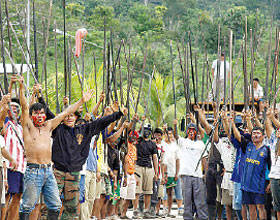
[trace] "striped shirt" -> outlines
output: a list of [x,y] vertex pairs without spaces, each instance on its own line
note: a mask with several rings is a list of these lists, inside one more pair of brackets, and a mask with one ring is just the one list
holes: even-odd
[[[10,154],[12,157],[16,162],[18,164],[17,171],[22,173],[24,174],[26,167],[26,159],[24,155],[24,146],[20,145],[23,144],[23,133],[22,126],[18,124],[16,125],[10,120],[6,117],[4,129],[5,131],[5,139],[6,149]],[[8,168],[12,168],[11,164],[8,160],[7,162],[7,166]],[[17,131],[18,136],[16,135],[15,131]],[[19,137],[21,140],[21,144],[18,138]]]

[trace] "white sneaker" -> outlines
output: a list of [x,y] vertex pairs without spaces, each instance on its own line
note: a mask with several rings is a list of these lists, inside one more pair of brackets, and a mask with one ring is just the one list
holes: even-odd
[[179,209],[178,207],[178,214],[179,216],[183,216],[184,212],[184,210],[181,206]]

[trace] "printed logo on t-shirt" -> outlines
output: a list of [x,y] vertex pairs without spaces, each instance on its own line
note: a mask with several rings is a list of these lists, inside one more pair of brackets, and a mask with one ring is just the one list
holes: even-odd
[[264,156],[264,152],[260,152],[260,156],[263,157]]
[[81,134],[77,134],[76,136],[78,144],[80,145],[82,143],[83,139],[83,135]]

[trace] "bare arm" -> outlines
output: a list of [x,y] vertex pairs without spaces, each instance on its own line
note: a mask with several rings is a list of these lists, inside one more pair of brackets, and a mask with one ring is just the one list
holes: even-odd
[[16,169],[18,165],[17,164],[16,162],[5,148],[6,147],[2,147],[1,150],[1,152],[4,158],[11,162],[13,169]]
[[274,113],[273,114],[272,109],[268,109],[267,114],[268,118],[270,118],[270,119],[274,125],[278,128],[280,128],[280,124],[279,120],[276,119]]
[[201,109],[198,106],[194,107],[196,112],[197,110],[198,112],[198,114],[199,120],[204,128],[207,134],[208,136],[212,130],[211,126],[209,124],[206,119],[205,114],[204,114],[202,109]]
[[246,114],[245,118],[249,132],[250,133],[251,133],[253,128],[252,121],[252,116],[250,111],[247,111]]
[[157,154],[153,154],[153,165],[155,173],[155,176],[158,176],[158,159]]
[[[268,138],[270,138],[273,131],[274,130],[272,124],[271,119],[272,117],[275,118],[273,112],[272,114],[272,109],[268,109],[267,113],[267,117],[265,123],[266,135],[267,133]],[[279,121],[276,119],[275,119],[275,120]]]
[[90,99],[93,92],[92,90],[91,90],[86,93],[84,93],[82,99],[81,99],[77,102],[76,103],[71,105],[64,110],[64,111],[59,114],[53,119],[48,121],[49,124],[50,122],[51,130],[52,130],[56,128],[66,116],[70,114],[75,112],[79,107]]
[[22,113],[21,117],[22,119],[22,123],[23,127],[26,126],[30,127],[31,126],[33,125],[31,120],[29,116],[29,111],[28,107],[27,100],[24,94],[25,93],[24,82],[23,76],[20,80],[20,102]]
[[232,123],[231,122],[234,136],[237,140],[237,141],[241,143],[241,135],[236,126],[234,122],[234,119],[232,118],[231,117]]
[[219,122],[215,121],[215,125],[217,125],[215,128],[214,132],[214,136],[213,139],[215,143],[218,143],[219,139],[218,132],[219,126],[216,124]]
[[254,118],[256,125],[257,126],[263,128],[263,125],[258,118],[259,117],[254,117]]
[[222,117],[223,122],[222,120],[222,122],[224,127],[225,132],[230,139],[230,129],[229,120],[226,114]]
[[93,108],[92,113],[96,118],[98,111],[98,109],[100,105],[104,99],[104,92],[102,92],[100,96],[100,99],[99,100]]
[[17,81],[17,77],[13,75],[12,74],[11,78],[8,90],[9,94],[11,94],[12,97],[12,90],[13,86],[16,82]]
[[107,141],[105,142],[110,143],[115,143],[119,137],[120,137],[124,129],[128,126],[128,122],[125,122],[117,132],[116,132],[105,140]]
[[[201,139],[205,138],[204,137],[205,131],[202,127],[201,124],[198,124],[198,129],[200,136]],[[193,114],[192,113],[188,114],[190,115],[190,118],[193,124],[194,122],[196,125],[196,120]]]
[[178,158],[176,161],[176,168],[175,179],[177,177],[178,178],[180,167],[180,161]]

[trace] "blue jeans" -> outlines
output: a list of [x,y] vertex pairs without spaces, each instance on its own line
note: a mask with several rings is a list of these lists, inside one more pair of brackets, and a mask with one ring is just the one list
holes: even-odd
[[53,173],[52,167],[42,168],[30,168],[27,166],[24,177],[24,187],[23,191],[22,202],[20,206],[20,212],[30,214],[35,207],[39,200],[41,192],[43,195],[45,204],[49,210],[56,211],[60,211],[61,205],[61,201],[59,196],[59,192],[56,180]]
[[241,184],[239,183],[234,182],[234,191],[233,202],[232,206],[234,210],[242,210],[242,195]]
[[79,199],[80,203],[84,203],[85,201],[85,175],[81,175],[80,182],[80,192]]

